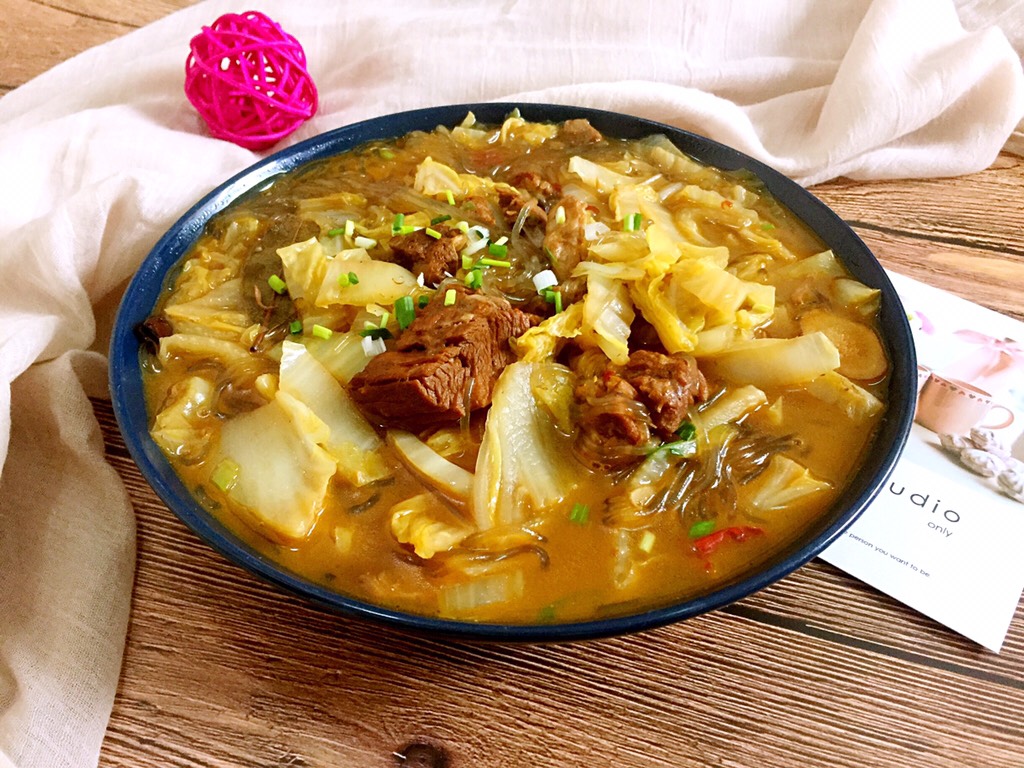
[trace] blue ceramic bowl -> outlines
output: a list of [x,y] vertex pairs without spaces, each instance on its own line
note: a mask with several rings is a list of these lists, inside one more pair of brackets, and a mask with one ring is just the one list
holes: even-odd
[[[124,296],[117,319],[110,352],[110,385],[115,413],[127,447],[144,476],[170,509],[203,539],[229,559],[265,579],[312,602],[344,614],[382,621],[399,627],[458,637],[513,641],[573,640],[621,634],[660,626],[727,605],[779,580],[816,556],[847,528],[880,491],[899,457],[912,423],[916,385],[916,363],[910,328],[898,296],[877,260],[854,232],[822,202],[780,173],[733,149],[703,137],[640,118],[598,110],[554,105],[493,103],[444,106],[384,116],[331,131],[278,152],[228,180],[193,206],[159,241],[137,271]],[[682,151],[709,165],[728,170],[745,169],[758,176],[775,198],[800,218],[838,256],[857,279],[882,291],[882,333],[892,362],[889,407],[871,454],[831,509],[800,540],[744,574],[706,594],[636,614],[575,623],[526,625],[474,623],[440,619],[400,612],[341,595],[285,569],[250,547],[196,502],[151,438],[140,373],[139,346],[132,329],[151,314],[167,275],[200,235],[208,221],[242,195],[308,162],[340,153],[370,140],[397,137],[412,131],[459,124],[471,109],[482,123],[499,123],[516,107],[527,120],[556,122],[583,117],[608,136],[639,138],[656,133],[666,134]]]

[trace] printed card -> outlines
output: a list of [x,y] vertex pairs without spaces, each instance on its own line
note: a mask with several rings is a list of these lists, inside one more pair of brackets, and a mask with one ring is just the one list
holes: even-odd
[[915,420],[904,454],[878,497],[848,531],[822,554],[821,558],[995,652],[1000,649],[1024,588],[1024,418],[1024,324],[901,275],[890,274],[911,320],[918,359],[918,398]]

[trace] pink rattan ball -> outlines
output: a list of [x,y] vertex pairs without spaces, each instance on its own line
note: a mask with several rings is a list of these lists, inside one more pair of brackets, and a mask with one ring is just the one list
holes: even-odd
[[315,113],[318,105],[317,90],[306,68],[305,53],[297,40],[283,30],[281,26],[262,13],[250,11],[240,14],[224,14],[191,40],[191,52],[186,63],[185,90],[187,97],[206,122],[214,136],[253,150],[268,148],[294,131]]

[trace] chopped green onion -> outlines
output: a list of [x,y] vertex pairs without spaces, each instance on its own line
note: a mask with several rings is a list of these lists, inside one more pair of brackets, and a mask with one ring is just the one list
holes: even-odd
[[354,238],[353,242],[356,246],[367,250],[377,245],[377,241],[371,238],[360,236]]
[[652,551],[656,538],[655,534],[651,531],[647,529],[643,534],[638,545],[639,549],[648,555]]
[[336,228],[329,230],[326,234],[330,237],[336,237],[345,234],[345,228]]
[[456,226],[463,234],[468,234],[469,226],[468,222],[463,220],[458,222]]
[[350,285],[355,285],[359,283],[359,279],[358,275],[354,272],[350,271],[347,275],[348,281]]
[[381,328],[386,328],[387,325],[390,319],[390,314],[385,311],[380,317],[380,321],[378,327]]
[[490,244],[488,247],[488,252],[494,256],[503,257],[507,255],[507,245],[495,242]]
[[545,269],[535,275],[532,280],[539,294],[540,293],[558,284],[557,276],[550,269]]
[[715,521],[711,520],[705,520],[696,523],[690,528],[689,535],[692,538],[700,538],[713,532],[715,528]]
[[291,334],[296,335],[301,333],[303,329],[302,321],[298,320],[293,320],[289,325],[289,330]]
[[354,235],[355,229],[355,225],[354,220],[350,219],[345,222],[344,232],[346,236],[350,238]]
[[368,337],[372,339],[378,339],[385,340],[393,338],[390,330],[385,327],[370,327],[359,332],[360,337]]
[[350,285],[351,281],[349,275],[344,273],[338,276],[338,284],[342,287],[346,287]]
[[540,609],[537,616],[537,623],[550,623],[556,619],[555,607],[552,603]]
[[482,270],[475,268],[469,271],[466,276],[464,281],[466,286],[474,289],[478,289],[482,287]]
[[421,294],[417,300],[417,304],[420,309],[425,308],[429,304],[430,298],[427,294]]
[[405,217],[403,213],[395,213],[392,224],[392,233],[398,233],[404,225],[404,221]]
[[561,313],[563,310],[562,295],[560,291],[554,291],[554,308],[556,314]]
[[563,206],[559,205],[556,209],[555,216],[555,220],[556,224],[560,225],[565,223],[566,219],[566,214]]
[[394,307],[396,319],[400,328],[404,329],[408,327],[415,318],[415,309],[413,300],[411,296],[406,295],[399,298],[395,303]]
[[639,212],[628,215],[624,221],[623,225],[624,231],[636,231],[641,228],[642,220],[642,215]]
[[487,258],[486,257],[480,259],[478,263],[483,266],[495,267],[510,268],[511,266],[511,262],[507,260],[502,260]]
[[331,338],[333,334],[332,330],[324,326],[315,323],[312,328],[312,334],[316,337],[325,340]]
[[446,199],[449,205],[455,206],[455,199],[452,190],[448,189],[445,192]]
[[569,520],[574,523],[581,525],[587,524],[589,517],[589,508],[586,504],[576,503],[572,508],[569,515]]
[[430,227],[426,227],[424,231],[429,236],[434,239],[439,239],[443,236],[440,232]]
[[431,219],[430,225],[436,225],[448,221],[452,219],[452,215],[444,214]]
[[461,257],[461,265],[464,270],[468,270],[472,269],[474,262],[472,256],[463,254]]
[[379,155],[382,159],[389,160],[393,159],[395,156],[394,152],[386,148],[380,148],[378,151]]
[[396,234],[404,235],[408,235],[417,230],[417,227],[410,225],[403,225],[397,230]]
[[269,286],[278,294],[283,294],[287,289],[286,283],[278,275],[274,274],[268,280]]
[[545,246],[543,250],[550,263],[554,265],[555,261],[555,257],[549,247]]
[[451,288],[446,290],[444,300],[444,306],[451,306],[455,304],[457,298],[457,294],[456,290]]
[[763,222],[761,225],[761,229],[765,231],[770,231],[775,229],[775,225],[770,222]]
[[677,430],[676,433],[682,440],[691,440],[695,438],[697,433],[695,425],[689,421],[684,421]]
[[217,466],[211,475],[211,482],[222,491],[229,492],[237,482],[240,469],[239,465],[230,459],[223,459]]
[[664,444],[655,450],[663,450],[673,455],[688,458],[695,456],[697,453],[697,443],[695,439],[683,439]]

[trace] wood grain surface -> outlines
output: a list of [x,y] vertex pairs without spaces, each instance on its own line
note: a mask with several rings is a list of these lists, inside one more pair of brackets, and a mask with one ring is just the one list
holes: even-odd
[[[1024,611],[1018,610],[1002,653],[990,653],[820,561],[734,605],[683,623],[630,637],[561,645],[466,644],[409,634],[327,613],[278,591],[227,562],[195,537],[152,493],[128,456],[106,401],[95,401],[108,455],[130,492],[138,520],[138,566],[124,668],[100,764],[106,768],[147,766],[216,767],[449,766],[453,768],[509,768],[519,766],[656,766],[902,768],[913,766],[1019,768],[1024,763]],[[836,181],[813,190],[848,221],[886,266],[1024,321],[1024,160],[1006,153],[988,170],[966,178],[866,183]],[[0,0],[0,93],[15,87],[72,55],[189,4],[184,0],[132,4],[126,0]]]

